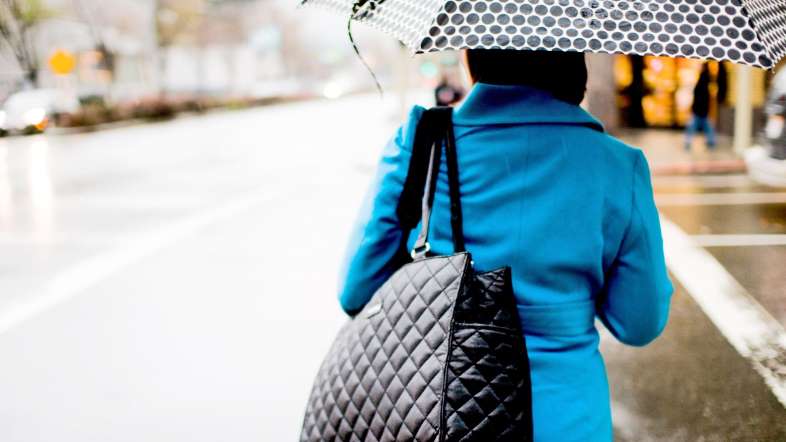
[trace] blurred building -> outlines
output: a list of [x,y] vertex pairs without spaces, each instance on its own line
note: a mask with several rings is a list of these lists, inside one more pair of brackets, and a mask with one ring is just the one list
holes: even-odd
[[[616,55],[614,59],[614,80],[618,92],[617,103],[621,113],[623,125],[634,127],[653,127],[680,128],[685,126],[691,117],[692,96],[703,62],[690,59],[647,56],[636,56]],[[712,80],[711,85],[712,103],[711,116],[718,124],[719,131],[730,134],[733,130],[734,110],[737,96],[735,76],[739,68],[733,63],[709,62]],[[754,68],[752,80],[752,100],[755,114],[754,121],[759,127],[762,120],[761,115],[771,75],[766,71]]]
[[[342,80],[345,85],[358,84],[358,77],[365,74],[348,45],[342,20],[336,16],[335,22],[316,27],[307,25],[316,21],[314,11],[297,9],[295,3],[284,0],[45,0],[51,14],[33,28],[36,53],[41,67],[37,87],[70,89],[80,96],[101,95],[117,102],[164,93],[174,95],[267,96],[295,90],[313,82]],[[377,34],[360,29],[364,46],[370,62],[385,76],[390,70],[386,64],[393,42]],[[0,72],[0,99],[22,86],[23,72],[13,63],[4,63]],[[66,75],[56,75],[47,65],[53,54],[66,52],[76,58],[76,69]]]

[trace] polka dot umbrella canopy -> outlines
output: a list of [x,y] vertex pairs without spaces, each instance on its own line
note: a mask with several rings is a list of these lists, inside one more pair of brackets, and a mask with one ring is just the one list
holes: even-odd
[[786,0],[303,0],[306,5],[324,6],[380,29],[397,38],[418,53],[469,48],[551,50],[635,54],[725,60],[770,69],[786,54]]

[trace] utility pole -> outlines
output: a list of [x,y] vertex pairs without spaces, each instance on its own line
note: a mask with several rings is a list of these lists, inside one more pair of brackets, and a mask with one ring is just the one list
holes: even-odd
[[736,88],[734,138],[734,151],[738,154],[742,154],[744,150],[752,146],[752,117],[753,111],[751,90],[752,88],[752,69],[750,66],[738,65],[736,71]]
[[160,31],[160,14],[162,10],[162,0],[151,0],[152,16],[151,25],[152,47],[153,79],[154,90],[159,97],[165,95],[164,77],[165,73],[164,68],[165,64],[164,60],[165,54],[163,54],[161,49],[162,45]]

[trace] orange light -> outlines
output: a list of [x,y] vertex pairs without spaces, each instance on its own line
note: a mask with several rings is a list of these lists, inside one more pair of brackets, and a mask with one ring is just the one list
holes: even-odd
[[50,121],[48,117],[45,117],[38,123],[33,126],[39,131],[43,132],[49,125]]
[[57,75],[68,75],[76,68],[76,57],[68,51],[62,50],[56,50],[49,60],[50,69]]

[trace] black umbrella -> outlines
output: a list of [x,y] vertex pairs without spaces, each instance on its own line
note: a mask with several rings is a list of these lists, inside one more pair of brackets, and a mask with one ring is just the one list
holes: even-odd
[[306,5],[326,6],[355,20],[364,22],[394,36],[417,53],[470,48],[574,51],[666,56],[724,60],[771,69],[786,53],[786,0],[461,0],[303,0]]

